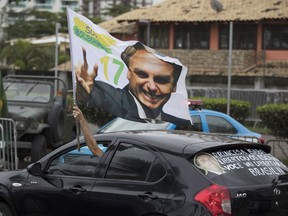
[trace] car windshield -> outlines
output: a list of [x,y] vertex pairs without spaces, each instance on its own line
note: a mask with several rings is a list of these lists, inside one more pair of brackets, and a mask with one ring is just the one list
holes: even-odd
[[22,82],[4,82],[4,87],[6,95],[8,101],[21,101],[42,103],[46,103],[50,101],[51,95],[51,85],[37,82],[30,83]]
[[287,175],[288,169],[280,160],[274,157],[270,154],[260,149],[248,148],[240,148],[238,149],[229,149],[205,152],[201,152],[195,155],[190,161],[192,163],[205,175],[216,183],[230,186],[237,185],[241,185],[268,184],[272,184],[279,176],[283,175]]
[[104,133],[116,131],[135,130],[162,130],[166,129],[169,123],[168,122],[152,123],[149,122],[145,123],[138,122],[126,120],[118,117],[119,118],[116,118],[109,124],[102,128],[100,128],[98,132],[100,133]]

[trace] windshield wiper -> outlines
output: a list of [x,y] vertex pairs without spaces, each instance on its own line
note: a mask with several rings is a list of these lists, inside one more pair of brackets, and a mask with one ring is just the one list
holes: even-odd
[[4,91],[6,92],[9,87],[14,83],[15,83],[15,81],[11,81],[6,87]]
[[35,87],[36,86],[40,83],[38,82],[34,84],[28,91],[26,95],[27,96]]

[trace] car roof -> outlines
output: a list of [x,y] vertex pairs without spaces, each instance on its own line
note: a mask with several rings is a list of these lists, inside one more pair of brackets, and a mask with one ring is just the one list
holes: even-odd
[[[251,147],[260,148],[266,151],[266,152],[270,152],[270,147],[262,144],[257,144],[240,140],[229,138],[226,136],[204,133],[191,131],[169,130],[140,130],[136,131],[130,131],[112,132],[100,134],[95,134],[94,137],[97,140],[113,140],[121,138],[123,140],[128,139],[133,140],[137,142],[143,142],[150,145],[152,147],[159,149],[164,149],[171,152],[189,154],[187,155],[195,154],[200,151],[207,150],[226,148],[230,148],[233,146],[238,148],[242,146],[247,146]],[[83,142],[83,137],[81,138],[82,142]]]

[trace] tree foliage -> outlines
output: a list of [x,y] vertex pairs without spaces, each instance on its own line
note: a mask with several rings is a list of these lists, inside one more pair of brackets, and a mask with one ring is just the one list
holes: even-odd
[[48,47],[36,47],[29,43],[29,42],[22,40],[17,40],[14,44],[10,44],[5,47],[1,50],[0,57],[0,61],[1,59],[2,63],[16,69],[27,70],[46,70],[49,68],[53,67],[54,58],[53,49]]
[[58,32],[68,33],[67,24],[67,18],[66,13],[53,13],[46,11],[29,10],[25,10],[21,12],[8,11],[7,14],[8,19],[15,20],[14,24],[12,24],[4,28],[5,35],[7,40],[19,38],[40,37],[51,35],[55,34],[55,29],[56,23],[60,23],[61,27]]
[[259,116],[262,122],[272,133],[275,137],[280,138],[288,138],[288,126],[287,128],[288,122],[288,104],[264,104],[266,105],[258,106],[256,109],[257,113]]
[[123,2],[125,3],[114,4],[110,4],[110,7],[106,9],[107,11],[108,12],[104,13],[105,15],[115,17],[120,15],[129,11],[134,8],[130,5],[132,4],[127,3]]

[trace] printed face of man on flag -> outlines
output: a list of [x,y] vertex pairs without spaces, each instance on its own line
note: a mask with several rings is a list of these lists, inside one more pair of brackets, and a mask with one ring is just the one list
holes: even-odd
[[154,50],[136,41],[121,41],[110,35],[105,30],[94,24],[86,18],[76,13],[68,8],[68,17],[72,68],[74,81],[77,85],[74,88],[77,103],[83,103],[89,106],[102,108],[114,115],[131,120],[139,121],[143,122],[153,120],[169,121],[181,125],[186,125],[191,124],[191,119],[189,114],[185,78],[188,69],[176,59],[161,55]]

